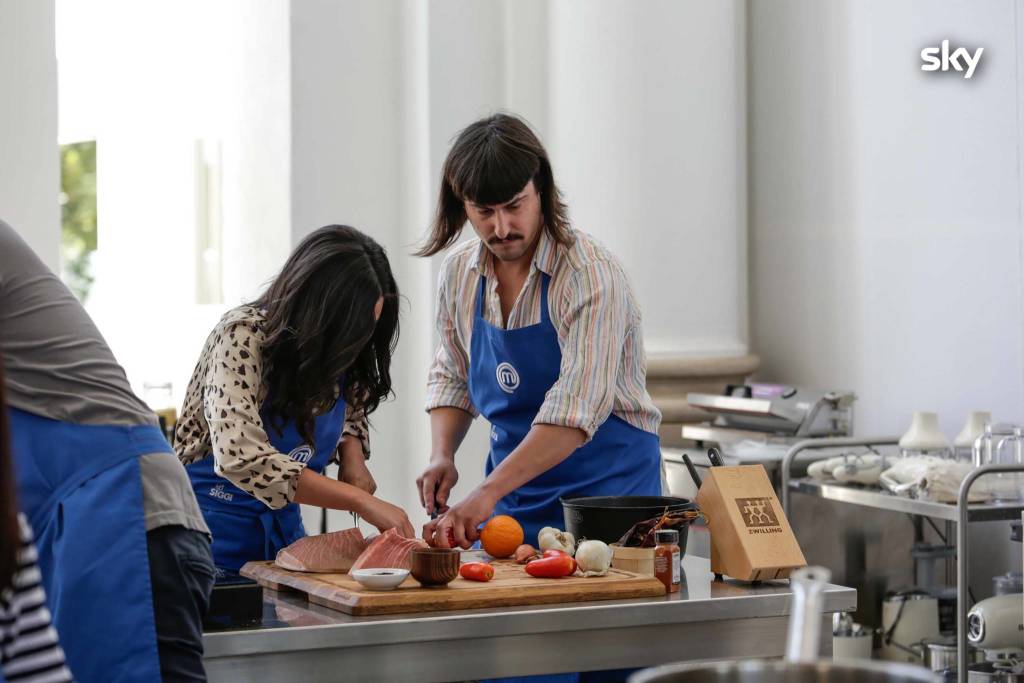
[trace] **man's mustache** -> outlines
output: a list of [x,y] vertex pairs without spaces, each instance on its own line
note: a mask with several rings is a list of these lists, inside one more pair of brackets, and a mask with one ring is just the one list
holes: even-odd
[[524,239],[522,235],[515,234],[511,234],[505,238],[501,238],[493,237],[488,240],[488,244],[495,245]]

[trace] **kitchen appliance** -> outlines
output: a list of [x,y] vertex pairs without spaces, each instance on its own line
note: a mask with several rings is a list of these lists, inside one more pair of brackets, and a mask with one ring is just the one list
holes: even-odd
[[203,620],[203,629],[208,630],[229,629],[250,626],[261,622],[263,613],[263,588],[255,581],[235,573],[220,570],[211,592],[208,610]]
[[940,638],[939,613],[939,600],[925,591],[912,590],[899,592],[889,595],[882,603],[882,645],[879,657],[890,661],[920,663],[921,659],[920,648],[914,647],[926,639],[936,639]]
[[829,571],[819,567],[809,567],[795,571],[792,576],[793,595],[786,650],[785,661],[759,660],[685,663],[660,666],[634,673],[628,683],[776,683],[780,682],[835,683],[939,683],[942,679],[936,674],[923,668],[906,664],[867,661],[849,662],[830,662],[818,659],[821,618],[821,591],[829,577]]
[[802,389],[784,385],[751,383],[743,385],[728,385],[722,395],[691,393],[686,396],[690,405],[714,414],[714,419],[708,423],[685,425],[682,431],[683,438],[701,442],[725,443],[748,439],[766,442],[794,442],[808,437],[843,436],[852,433],[853,423],[852,407],[856,397],[852,392]]
[[938,415],[933,412],[916,411],[913,415],[910,427],[899,440],[899,447],[902,455],[915,454],[932,454],[943,455],[950,452],[951,445],[948,439],[938,427]]
[[[678,512],[697,509],[697,505],[691,499],[667,496],[608,496],[604,497],[584,497],[561,499],[566,530],[578,540],[584,539],[599,540],[609,544],[616,542],[637,523],[660,516],[666,512]],[[687,528],[683,527],[680,533],[679,544],[681,548],[686,549]]]
[[968,612],[968,642],[975,647],[985,650],[987,660],[1024,656],[1024,611],[1022,611],[1022,593],[1014,593],[989,598],[976,603]]

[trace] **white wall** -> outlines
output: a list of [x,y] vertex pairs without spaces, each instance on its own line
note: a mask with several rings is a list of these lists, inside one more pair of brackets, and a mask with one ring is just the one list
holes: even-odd
[[[803,385],[856,390],[858,434],[902,434],[914,410],[938,411],[943,432],[954,438],[972,408],[990,410],[997,419],[1024,421],[1024,306],[1022,271],[1020,81],[1022,23],[1014,2],[832,2],[792,1],[750,4],[750,197],[752,350],[763,357],[761,377]],[[1003,525],[979,525],[971,580],[980,598],[990,592],[989,576],[1020,566],[1020,552]],[[970,48],[985,47],[980,67],[970,81],[953,74],[920,72],[920,50],[945,38]]]
[[[803,0],[751,6],[751,221],[753,350],[763,356],[762,375],[788,382],[856,390],[860,433],[903,433],[913,410],[938,410],[944,431],[954,437],[971,409],[988,409],[1001,419],[1024,420],[1024,358],[1019,159],[1017,37],[1014,2],[923,2],[887,3],[817,3]],[[946,38],[986,50],[977,74],[969,82],[953,74],[920,72],[920,49]]]
[[14,227],[52,270],[59,270],[60,213],[58,199],[60,188],[59,152],[57,145],[57,91],[53,0],[4,0],[0,5],[0,91],[3,95],[0,107],[0,218]]
[[[288,0],[251,3],[241,0],[212,3],[189,0],[166,6],[117,0],[58,1],[56,14],[60,83],[60,141],[97,140],[98,249],[92,264],[96,280],[86,304],[139,394],[147,399],[144,384],[173,383],[172,405],[180,407],[186,385],[208,332],[226,309],[253,297],[282,264],[290,249],[290,125]],[[196,144],[205,139],[220,155],[222,301],[201,305],[197,293],[197,266],[200,260],[197,215],[203,208],[197,186]]]
[[640,3],[604,0],[550,3],[550,146],[557,178],[564,188],[575,225],[599,237],[625,264],[643,308],[645,343],[649,353],[743,355],[747,350],[745,5],[741,2],[680,2],[673,0]]
[[[384,496],[414,513],[420,508],[413,483],[429,456],[429,430],[422,410],[426,373],[434,345],[433,302],[440,256],[429,262],[409,256],[429,225],[443,161],[457,132],[474,120],[500,110],[511,110],[527,118],[551,151],[556,176],[566,192],[571,215],[580,228],[598,235],[621,257],[643,303],[648,347],[658,351],[733,354],[746,352],[746,289],[744,6],[739,1],[715,4],[658,2],[651,6],[619,1],[550,3],[540,0],[525,2],[328,2],[292,3],[292,215],[295,240],[327,222],[350,222],[387,245],[396,276],[409,300],[395,370],[398,398],[375,415],[371,467]],[[486,425],[478,419],[457,457],[461,478],[452,498],[457,500],[481,480],[488,446]]]

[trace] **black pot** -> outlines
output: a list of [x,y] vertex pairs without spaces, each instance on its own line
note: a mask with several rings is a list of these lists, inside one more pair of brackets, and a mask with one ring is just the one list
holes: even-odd
[[[674,512],[697,509],[697,505],[689,499],[665,496],[612,496],[608,497],[586,497],[561,499],[566,530],[574,535],[577,540],[600,540],[609,544],[617,541],[634,525],[645,520],[661,516],[665,511]],[[685,551],[687,534],[685,526],[680,533],[679,546]]]

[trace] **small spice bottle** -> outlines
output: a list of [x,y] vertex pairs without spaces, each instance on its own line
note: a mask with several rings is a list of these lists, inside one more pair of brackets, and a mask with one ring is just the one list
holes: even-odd
[[657,530],[655,534],[656,545],[655,549],[655,577],[665,585],[668,593],[679,592],[681,578],[680,573],[681,553],[678,544],[678,532],[674,530]]

